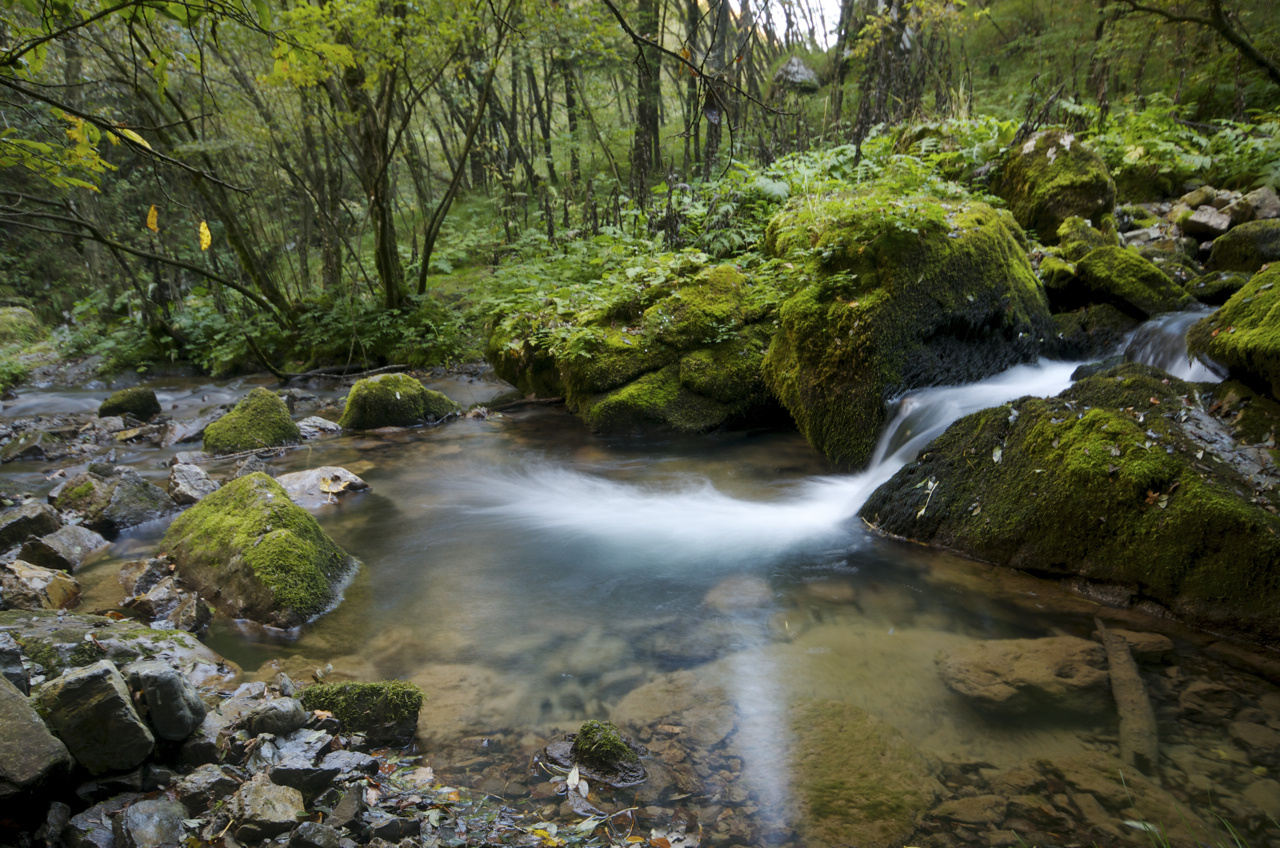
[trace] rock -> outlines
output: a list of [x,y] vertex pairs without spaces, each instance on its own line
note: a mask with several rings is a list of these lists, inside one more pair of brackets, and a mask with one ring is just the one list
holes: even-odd
[[1280,260],[1280,220],[1260,220],[1241,224],[1215,240],[1206,267],[1212,270],[1238,271],[1256,273],[1265,265]]
[[[1055,399],[1026,398],[962,418],[871,495],[859,514],[886,533],[958,550],[987,562],[1118,585],[1140,586],[1142,593],[1188,619],[1255,633],[1280,632],[1280,578],[1270,564],[1280,561],[1280,519],[1254,500],[1245,457],[1237,454],[1224,426],[1196,404],[1196,388],[1147,366],[1128,363],[1081,380]],[[937,480],[927,509],[924,481]],[[1215,463],[1205,446],[1221,446]]]
[[1217,208],[1212,205],[1217,195],[1217,190],[1211,186],[1205,185],[1194,189],[1180,197],[1178,202],[1184,206],[1189,210],[1193,210],[1203,206],[1209,206],[1209,208]]
[[1056,244],[1059,227],[1071,216],[1099,222],[1114,209],[1116,188],[1103,160],[1077,140],[1073,134],[1060,130],[1047,130],[1035,134],[1010,156],[1003,168],[995,176],[991,184],[992,192],[1006,201],[1022,228],[1035,232],[1045,244]]
[[1229,724],[1228,731],[1234,743],[1247,753],[1251,762],[1268,768],[1275,768],[1280,765],[1280,732],[1264,724],[1249,722],[1237,721]]
[[1106,233],[1094,228],[1090,222],[1073,215],[1064,221],[1057,231],[1059,255],[1068,262],[1077,262],[1094,250],[1104,247],[1119,246],[1120,240],[1112,227]]
[[78,474],[67,481],[54,504],[60,510],[75,510],[83,516],[85,527],[104,533],[111,533],[156,519],[176,509],[174,502],[163,490],[145,481],[131,468],[117,467],[112,476],[105,477],[91,471]]
[[122,605],[135,611],[155,627],[169,626],[195,634],[202,634],[212,621],[212,612],[208,604],[195,592],[185,591],[174,577],[164,577],[143,594],[129,596]]
[[1274,313],[1280,302],[1280,264],[1255,276],[1216,312],[1195,324],[1187,334],[1188,351],[1192,354],[1205,356],[1229,369],[1232,377],[1269,392],[1273,398],[1280,398],[1280,332],[1277,328]]
[[21,793],[54,783],[68,776],[74,764],[66,746],[51,733],[24,695],[6,678],[0,677],[0,726],[4,729],[5,743],[0,746],[0,804]]
[[307,711],[296,698],[276,698],[265,702],[247,712],[241,720],[242,725],[252,737],[265,733],[281,736],[291,733],[306,724],[308,717]]
[[440,419],[451,413],[458,411],[460,407],[441,393],[426,389],[419,380],[404,374],[383,374],[362,379],[356,382],[349,393],[340,423],[342,429],[357,430],[372,430],[384,427],[406,427]]
[[621,788],[639,785],[647,779],[647,771],[639,759],[649,752],[629,737],[622,735],[614,723],[589,720],[582,724],[577,733],[569,734],[548,744],[543,751],[546,759],[558,767],[566,769],[578,768],[581,775],[593,784]]
[[1188,291],[1200,302],[1211,305],[1221,305],[1248,284],[1253,275],[1242,272],[1218,271],[1208,273],[1188,284]]
[[26,307],[11,307],[0,308],[0,344],[7,345],[17,343],[21,343],[25,345],[41,340],[47,336],[47,331],[36,316]]
[[1233,223],[1231,216],[1208,205],[1197,207],[1194,212],[1179,220],[1179,225],[1183,232],[1189,236],[1203,240],[1212,240],[1224,234],[1232,227]]
[[53,533],[61,528],[62,522],[56,510],[46,504],[34,503],[28,503],[0,512],[0,551],[21,543],[31,536],[42,537]]
[[206,427],[203,442],[204,451],[215,454],[223,454],[298,444],[302,437],[283,400],[265,388],[257,387],[238,403],[234,409]]
[[241,786],[229,805],[231,814],[235,824],[235,838],[242,842],[252,842],[272,837],[291,830],[297,823],[296,812],[304,808],[304,800],[299,790],[271,783],[266,773],[257,773],[252,779]]
[[100,418],[129,415],[140,421],[148,421],[163,410],[153,390],[142,386],[138,386],[113,392],[100,406],[97,413]]
[[34,610],[41,609],[50,610],[69,609],[78,604],[81,591],[78,582],[64,571],[45,568],[18,560],[8,563],[0,563],[0,604],[11,609]]
[[256,473],[233,481],[206,497],[175,520],[163,540],[164,548],[170,552],[184,580],[231,618],[248,618],[277,627],[291,628],[320,616],[339,601],[341,592],[359,565],[327,536],[309,513],[292,503],[283,487],[264,474]]
[[173,574],[176,568],[168,557],[162,556],[147,559],[130,561],[121,568],[118,579],[127,595],[142,595]]
[[338,765],[316,765],[308,759],[294,756],[284,758],[271,767],[269,774],[272,782],[279,785],[292,787],[302,792],[304,796],[310,796],[322,791],[343,773]]
[[777,85],[803,92],[816,92],[821,86],[818,75],[799,58],[793,55],[778,70],[774,75],[773,82]]
[[182,804],[173,800],[158,799],[139,801],[126,807],[112,822],[115,848],[156,848],[160,846],[178,846],[184,842],[184,826],[185,810]]
[[210,461],[215,458],[212,454],[202,451],[180,451],[175,454],[168,463],[169,466],[185,464],[199,464]]
[[1065,311],[1089,304],[1108,303],[1134,319],[1143,320],[1157,313],[1185,309],[1193,302],[1188,294],[1156,266],[1133,251],[1118,247],[1105,247],[1092,251],[1077,264],[1078,286],[1049,289],[1050,302],[1055,310]]
[[191,816],[197,816],[209,809],[213,804],[229,796],[237,790],[239,783],[224,772],[220,766],[213,764],[206,764],[200,766],[177,782],[175,789],[177,799]]
[[94,775],[131,768],[143,762],[154,749],[154,737],[134,708],[124,679],[110,661],[103,660],[67,673],[43,685],[37,697],[37,703],[47,718],[48,723],[78,762]]
[[1006,216],[980,203],[953,204],[920,197],[906,198],[904,204],[940,205],[940,219],[910,221],[920,234],[880,229],[874,206],[885,199],[870,187],[855,195],[828,196],[815,205],[791,207],[775,216],[766,232],[766,247],[773,256],[802,263],[809,279],[780,308],[780,327],[763,361],[763,377],[809,442],[837,466],[862,466],[870,457],[886,415],[887,400],[911,388],[970,381],[1036,357],[1052,326],[1044,294]]
[[29,694],[29,676],[23,664],[23,655],[21,647],[9,633],[0,632],[0,674],[24,695]]
[[341,722],[344,730],[363,733],[371,745],[401,747],[411,742],[417,727],[419,713],[425,699],[422,690],[414,684],[402,681],[387,681],[378,683],[327,683],[310,686],[301,693],[301,703],[308,710],[330,711]]
[[180,741],[186,738],[201,725],[207,710],[196,689],[178,670],[160,660],[147,660],[131,664],[123,670],[132,690],[141,695],[146,707],[147,720],[159,738],[171,741]]
[[1252,207],[1255,219],[1259,220],[1280,218],[1280,200],[1274,188],[1266,186],[1248,193],[1244,198]]
[[[1126,642],[1133,657],[1138,663],[1153,664],[1158,664],[1168,660],[1174,648],[1172,640],[1161,634],[1146,632],[1136,632],[1122,629],[1108,628],[1108,632],[1120,637]],[[1101,635],[1094,631],[1093,638],[1101,641]]]
[[187,505],[196,503],[205,496],[217,490],[218,486],[199,465],[182,464],[171,466],[169,478],[169,494],[178,505]]
[[87,528],[76,525],[65,525],[54,532],[39,538],[32,536],[25,541],[19,554],[19,558],[34,565],[71,572],[76,570],[89,556],[107,545],[107,540],[99,534]]
[[113,821],[115,816],[127,806],[139,800],[140,796],[136,793],[125,793],[98,804],[71,818],[69,825],[62,833],[63,843],[70,848],[115,848],[115,839],[113,831]]
[[944,802],[929,812],[932,817],[974,826],[985,826],[998,824],[1004,820],[1008,804],[1004,797],[997,795],[978,795]]
[[338,433],[342,430],[340,425],[327,419],[315,415],[298,421],[297,424],[304,439],[309,440],[317,438],[323,435]]
[[15,437],[0,450],[0,462],[8,462],[18,460],[50,460],[66,455],[66,449],[57,437],[49,433],[41,431],[28,431]]
[[230,476],[229,480],[239,479],[257,473],[263,473],[271,476],[267,462],[263,459],[255,455],[242,459],[236,463]]
[[712,610],[723,613],[732,613],[753,610],[771,605],[774,601],[773,589],[762,578],[746,576],[737,576],[725,579],[710,589],[704,597],[703,603]]
[[1107,356],[1124,344],[1139,322],[1106,302],[1081,308],[1068,313],[1055,314],[1053,318],[1060,355],[1083,359]]
[[[203,414],[193,419],[168,421],[160,432],[159,446],[168,447],[178,444],[201,441],[207,426],[222,417],[224,413],[220,410],[216,412]],[[186,452],[182,452],[175,459],[183,456]]]
[[335,751],[326,755],[321,761],[320,766],[326,770],[335,769],[339,772],[341,778],[345,779],[355,775],[373,775],[377,773],[379,765],[376,759],[366,754],[355,751]]
[[325,466],[305,471],[284,474],[275,478],[296,504],[306,509],[313,509],[336,502],[337,497],[345,494],[367,490],[369,486],[365,481],[345,469],[334,466]]
[[313,822],[304,822],[292,833],[287,848],[339,848],[341,836],[339,831],[334,828],[324,824]]
[[1090,714],[1108,714],[1112,709],[1105,651],[1096,643],[1075,637],[1064,636],[1035,639],[994,640],[978,642],[959,650],[953,650],[938,659],[938,672],[947,687],[982,709],[1005,715],[1020,715],[1042,710]]

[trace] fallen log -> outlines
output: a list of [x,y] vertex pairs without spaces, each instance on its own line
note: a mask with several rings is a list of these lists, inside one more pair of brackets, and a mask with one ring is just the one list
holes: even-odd
[[1119,741],[1122,759],[1146,775],[1156,776],[1159,764],[1159,749],[1156,719],[1148,695],[1127,641],[1120,635],[1108,631],[1099,618],[1095,618],[1098,632],[1107,655],[1112,689],[1119,716]]

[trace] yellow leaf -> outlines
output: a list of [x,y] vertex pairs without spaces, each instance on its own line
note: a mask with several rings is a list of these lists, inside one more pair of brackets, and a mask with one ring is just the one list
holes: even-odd
[[199,227],[199,240],[201,251],[207,250],[211,244],[211,234],[207,224],[205,221],[201,221]]
[[119,134],[139,145],[149,150],[152,149],[149,143],[134,131],[128,129],[120,128]]
[[146,220],[146,226],[153,232],[158,232],[158,210],[154,204],[150,206],[150,207]]

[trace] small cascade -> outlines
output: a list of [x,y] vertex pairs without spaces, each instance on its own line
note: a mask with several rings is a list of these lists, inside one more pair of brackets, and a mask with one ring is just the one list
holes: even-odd
[[1144,323],[1133,332],[1124,351],[1124,359],[1157,367],[1180,379],[1195,382],[1220,382],[1225,375],[1218,373],[1209,365],[1190,355],[1187,350],[1186,335],[1190,327],[1214,310],[1207,308],[1159,315]]

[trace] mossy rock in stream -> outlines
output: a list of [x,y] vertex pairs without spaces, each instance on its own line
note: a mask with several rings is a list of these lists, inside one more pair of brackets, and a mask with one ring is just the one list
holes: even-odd
[[1218,271],[1207,273],[1186,283],[1187,291],[1200,302],[1210,305],[1223,305],[1235,294],[1247,285],[1252,276],[1249,272]]
[[773,218],[766,235],[766,245],[775,256],[793,261],[806,282],[780,307],[780,327],[764,359],[764,378],[810,443],[840,467],[861,466],[870,457],[885,419],[888,400],[912,388],[968,382],[1035,358],[1055,340],[1045,294],[1016,238],[1016,224],[986,204],[951,202],[920,196],[899,198],[907,218],[899,225],[885,222],[883,191],[867,190],[791,206]]
[[1185,290],[1155,265],[1134,251],[1116,246],[1094,249],[1076,264],[1076,285],[1049,289],[1050,301],[1058,311],[1066,311],[1083,305],[1108,303],[1136,320],[1144,320],[1157,313],[1187,309],[1193,302]]
[[98,408],[98,417],[130,415],[141,421],[147,421],[162,411],[161,406],[153,390],[142,385],[113,392]]
[[1240,469],[1235,445],[1223,427],[1196,403],[1198,388],[1147,366],[1129,363],[1083,379],[1058,397],[1022,399],[960,419],[874,493],[859,514],[885,533],[958,550],[980,560],[1050,575],[1077,576],[1128,587],[1134,597],[1152,599],[1191,620],[1275,639],[1280,633],[1280,519]]
[[589,720],[582,724],[578,732],[553,741],[546,746],[544,753],[548,761],[564,769],[578,768],[581,775],[593,781],[615,787],[625,787],[638,785],[647,779],[647,773],[639,758],[648,751],[621,733],[613,722]]
[[1203,355],[1228,368],[1233,377],[1280,399],[1280,264],[1256,275],[1218,310],[1195,324],[1187,334],[1188,351],[1194,355]]
[[281,485],[260,472],[233,480],[201,500],[174,521],[161,544],[172,557],[183,580],[231,618],[244,618],[281,628],[292,628],[311,620],[332,608],[341,599],[341,592],[360,564],[332,541],[307,511],[295,505]]
[[351,389],[339,425],[347,430],[371,430],[386,427],[406,427],[439,420],[450,414],[461,410],[459,406],[442,393],[426,389],[419,380],[405,374],[383,374],[358,380]]
[[1057,231],[1059,253],[1064,260],[1071,262],[1077,262],[1094,250],[1103,247],[1120,246],[1120,240],[1114,229],[1114,223],[1109,216],[1104,216],[1106,226],[1102,229],[1095,228],[1090,222],[1077,216],[1071,216],[1064,221]]
[[204,451],[215,454],[225,454],[297,444],[302,441],[301,431],[291,417],[287,405],[280,397],[262,387],[256,387],[229,412],[206,427],[203,440]]
[[1017,221],[1024,228],[1035,233],[1044,244],[1057,244],[1059,227],[1072,216],[1100,224],[1103,216],[1113,213],[1116,195],[1115,185],[1103,160],[1068,131],[1054,129],[1037,132],[1018,149],[1014,150],[992,180],[992,192],[1005,200]]
[[122,466],[116,467],[95,464],[90,466],[103,473],[85,471],[68,479],[52,504],[60,510],[73,510],[81,515],[84,526],[100,533],[109,534],[159,518],[177,509],[177,505],[164,490],[146,481],[134,469]]
[[1233,228],[1215,240],[1206,267],[1213,270],[1256,273],[1269,263],[1280,261],[1280,218],[1247,222]]
[[342,683],[326,683],[310,686],[302,691],[300,700],[306,709],[329,711],[342,723],[344,730],[363,733],[371,745],[400,747],[410,743],[416,730],[419,714],[426,697],[416,684],[403,681],[385,681],[373,683],[346,682]]

